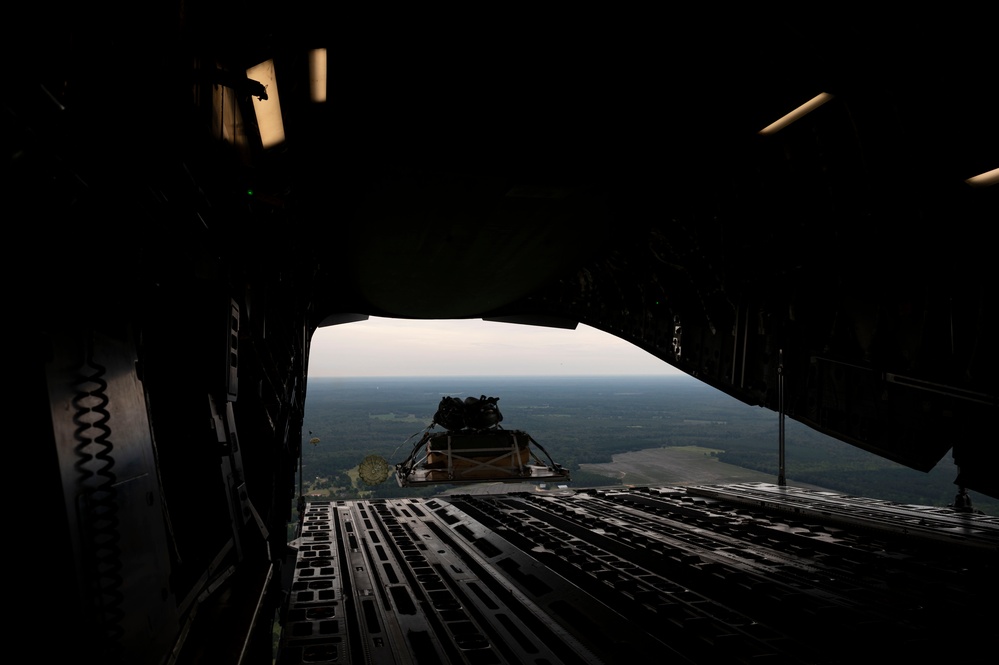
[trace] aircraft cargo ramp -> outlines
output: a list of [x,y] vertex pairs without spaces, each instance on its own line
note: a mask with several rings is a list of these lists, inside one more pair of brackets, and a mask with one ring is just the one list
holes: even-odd
[[696,663],[991,662],[999,561],[999,519],[984,514],[917,506],[767,484],[740,484],[681,487],[623,487],[476,495],[455,494],[430,498],[315,502],[307,504],[299,539],[293,540],[287,574],[292,576],[277,665],[328,665],[346,663],[445,663],[542,665],[596,663]]

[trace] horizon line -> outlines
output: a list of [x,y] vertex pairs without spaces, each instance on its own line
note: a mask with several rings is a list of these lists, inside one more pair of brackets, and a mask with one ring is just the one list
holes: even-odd
[[642,374],[542,374],[506,375],[476,374],[472,375],[446,375],[442,374],[408,375],[323,375],[316,376],[308,375],[307,379],[460,379],[532,379],[555,378],[577,379],[602,378],[626,378],[630,379],[641,378],[671,379],[680,378],[696,379],[692,375],[675,373],[661,374]]

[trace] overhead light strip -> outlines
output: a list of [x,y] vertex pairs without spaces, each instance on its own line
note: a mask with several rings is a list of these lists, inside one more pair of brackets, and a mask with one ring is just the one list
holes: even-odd
[[997,168],[967,179],[964,181],[968,184],[975,187],[989,186],[999,184],[999,168]]
[[833,95],[826,93],[821,93],[804,104],[759,131],[761,135],[773,134],[818,108],[833,98]]
[[260,83],[266,91],[266,97],[252,97],[254,111],[256,115],[262,146],[266,149],[282,143],[285,139],[285,134],[278,92],[275,67],[273,60],[268,60],[246,70],[247,77]]
[[310,80],[310,92],[312,101],[317,102],[325,102],[327,98],[327,51],[325,48],[310,50],[309,58]]

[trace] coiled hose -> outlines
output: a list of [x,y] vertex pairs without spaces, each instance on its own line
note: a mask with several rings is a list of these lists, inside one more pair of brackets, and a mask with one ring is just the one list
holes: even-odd
[[106,663],[116,663],[120,659],[124,597],[121,588],[123,584],[116,483],[108,404],[107,383],[104,378],[107,369],[93,360],[92,351],[88,349],[84,363],[79,368],[79,378],[74,387],[73,414],[76,461],[75,467],[79,474],[79,492],[77,496],[82,538],[91,547],[84,547],[86,579],[95,604],[103,634]]

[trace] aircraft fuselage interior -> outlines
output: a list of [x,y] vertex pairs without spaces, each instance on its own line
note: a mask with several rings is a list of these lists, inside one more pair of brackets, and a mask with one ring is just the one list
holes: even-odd
[[[584,324],[614,335],[728,395],[918,471],[953,464],[955,490],[999,498],[994,228],[999,220],[999,128],[993,38],[978,17],[764,17],[741,11],[668,16],[464,11],[363,16],[358,9],[314,17],[307,3],[151,3],[124,9],[78,7],[14,20],[29,30],[4,96],[9,280],[17,294],[10,323],[31,328],[28,410],[42,435],[21,447],[47,527],[46,581],[30,616],[58,662],[165,665],[274,663],[272,621],[294,597],[303,548],[289,548],[285,526],[294,519],[312,336],[319,328],[371,317],[423,320],[477,319],[569,328]],[[370,596],[396,611],[397,636],[376,633],[356,578],[340,605],[338,649],[308,641],[282,664],[357,662],[519,662],[528,641],[494,653],[467,640],[443,647],[449,613],[416,591],[417,573],[409,591]],[[566,602],[535,662],[614,662],[571,630],[572,574],[545,580]],[[622,632],[678,621],[637,591],[627,603],[659,617],[620,623]],[[482,609],[467,622],[524,635],[528,619]],[[492,524],[496,516],[469,505],[439,510],[444,523]],[[329,507],[341,537],[370,518],[362,506]],[[605,598],[594,616],[615,626],[629,613]],[[724,662],[693,645],[676,653],[681,662]],[[341,543],[338,579],[348,575],[359,551]],[[622,518],[637,505],[670,498],[645,496],[613,504]],[[534,564],[527,544],[509,557],[522,573]],[[451,526],[404,527],[429,540]],[[564,523],[565,532],[586,540],[595,529]],[[986,589],[995,584],[995,566],[979,570]],[[829,640],[839,640],[835,611],[828,612]],[[430,628],[404,627],[425,611]]]

